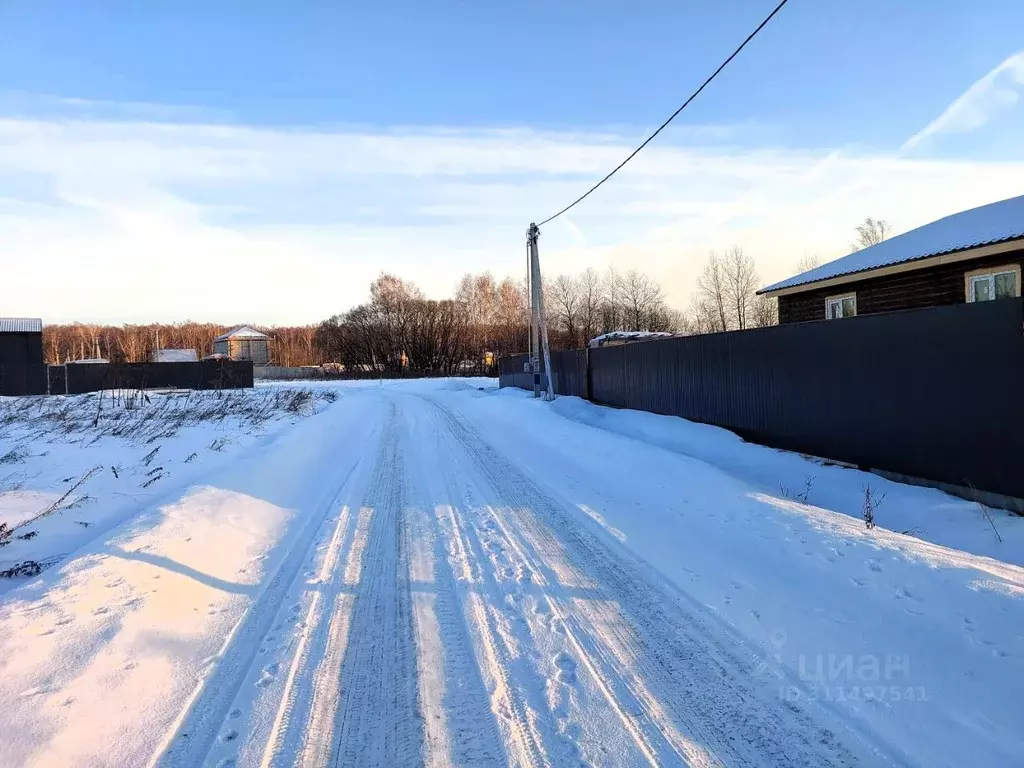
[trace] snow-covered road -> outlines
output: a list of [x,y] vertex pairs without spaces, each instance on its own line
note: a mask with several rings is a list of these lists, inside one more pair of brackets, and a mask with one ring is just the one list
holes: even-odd
[[[1015,693],[1024,679],[1024,575],[1020,567],[862,525],[846,515],[791,501],[703,461],[585,423],[587,403],[546,405],[514,393],[443,383],[344,387],[342,397],[325,411],[260,442],[228,465],[82,550],[64,565],[9,593],[0,607],[0,763],[8,765],[308,766],[503,765],[875,766],[880,765],[1012,765],[1022,757]],[[934,491],[910,490],[931,502],[947,498]]]

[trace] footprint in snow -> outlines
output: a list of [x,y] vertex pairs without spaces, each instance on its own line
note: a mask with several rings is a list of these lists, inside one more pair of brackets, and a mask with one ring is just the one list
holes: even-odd
[[567,685],[573,685],[577,682],[576,671],[576,663],[566,652],[561,652],[554,657],[553,662],[557,669],[556,674],[556,679],[560,682]]
[[874,572],[882,572],[883,568],[881,564],[877,561],[872,559],[868,559],[867,564],[869,569]]
[[256,686],[260,688],[265,688],[269,686],[274,680],[274,676],[268,674],[264,671],[261,676],[259,680],[256,682]]
[[233,741],[238,738],[238,732],[234,730],[229,730],[222,735],[221,740],[225,743]]
[[896,593],[895,597],[898,599],[909,599],[918,602],[922,601],[905,586]]
[[241,716],[242,712],[240,708],[235,708],[229,713],[230,719],[236,719]]
[[263,668],[260,679],[256,682],[257,687],[264,688],[270,685],[274,681],[279,670],[279,665],[276,661]]

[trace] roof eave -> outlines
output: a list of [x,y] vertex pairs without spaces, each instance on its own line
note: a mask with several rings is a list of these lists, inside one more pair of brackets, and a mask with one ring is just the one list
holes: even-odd
[[776,297],[847,284],[877,277],[928,268],[945,264],[954,263],[1020,250],[1024,244],[1024,237],[1017,237],[1005,241],[938,254],[920,257],[891,264],[790,286],[786,286],[774,289],[763,289],[755,293],[769,297]]

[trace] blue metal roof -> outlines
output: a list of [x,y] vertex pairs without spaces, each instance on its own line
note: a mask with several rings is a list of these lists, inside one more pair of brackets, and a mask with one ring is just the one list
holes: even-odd
[[42,329],[42,320],[38,318],[0,318],[0,333],[41,333]]
[[762,289],[757,293],[765,293],[924,258],[1007,241],[1024,237],[1024,195],[953,214],[935,221]]

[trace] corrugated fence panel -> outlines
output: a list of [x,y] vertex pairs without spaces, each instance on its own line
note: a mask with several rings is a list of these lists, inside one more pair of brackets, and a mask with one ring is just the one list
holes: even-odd
[[[667,414],[724,427],[757,442],[898,473],[1024,498],[1024,395],[1024,302],[1014,299],[779,326],[769,328],[634,343],[551,355],[557,393],[583,396],[603,404]],[[532,389],[532,376],[522,373],[526,355],[501,360],[501,385]]]
[[[550,352],[555,394],[576,396],[587,398],[589,393],[587,363],[588,350],[566,350]],[[515,387],[532,391],[534,384],[534,374],[524,372],[524,366],[529,360],[528,353],[503,357],[499,361],[499,387]],[[541,388],[546,390],[545,368],[541,364]]]
[[47,385],[46,367],[43,363],[37,364],[0,364],[0,396],[12,396],[45,394]]
[[529,360],[529,354],[519,354],[499,358],[499,387],[515,387],[532,391],[534,379],[533,374],[524,372],[524,366]]
[[1024,402],[1020,387],[1024,379],[1024,311],[1021,300],[1006,300],[690,337],[599,348],[590,352],[591,396],[594,402],[679,416],[721,426],[759,442],[894,472],[1024,497]]
[[113,389],[175,388],[200,390],[249,388],[254,385],[252,361],[208,360],[195,362],[165,363],[134,363],[118,364],[86,363],[51,367],[63,369],[59,373],[50,376],[51,394],[78,394]]

